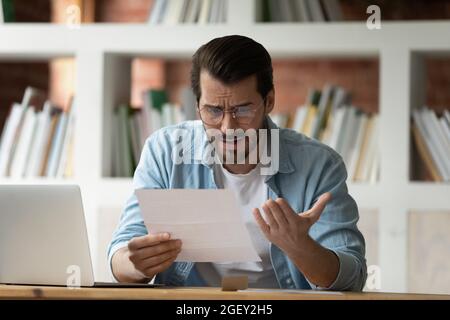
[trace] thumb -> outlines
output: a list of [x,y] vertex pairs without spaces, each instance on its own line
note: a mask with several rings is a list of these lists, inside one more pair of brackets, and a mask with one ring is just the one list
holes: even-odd
[[331,200],[331,196],[332,197],[330,192],[326,192],[320,196],[316,202],[313,206],[313,207],[306,211],[301,214],[301,216],[309,218],[312,218],[316,222],[325,208],[327,203]]

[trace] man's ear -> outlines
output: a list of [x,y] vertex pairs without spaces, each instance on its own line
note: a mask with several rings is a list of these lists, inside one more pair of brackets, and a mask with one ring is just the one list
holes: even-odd
[[265,114],[267,115],[272,111],[274,107],[275,97],[275,89],[273,89],[267,94],[266,98],[266,102]]

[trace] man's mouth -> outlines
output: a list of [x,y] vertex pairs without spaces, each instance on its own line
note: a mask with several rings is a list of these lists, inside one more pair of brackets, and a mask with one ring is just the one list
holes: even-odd
[[245,135],[241,135],[239,136],[235,136],[223,137],[221,141],[225,148],[234,148],[241,142],[245,139]]

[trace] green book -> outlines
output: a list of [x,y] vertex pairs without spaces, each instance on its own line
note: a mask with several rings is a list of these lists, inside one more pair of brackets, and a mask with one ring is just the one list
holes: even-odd
[[2,2],[3,16],[3,21],[6,22],[14,22],[15,20],[15,16],[14,9],[13,0],[0,0]]
[[269,6],[269,0],[262,0],[262,18],[262,22],[271,22],[271,14]]
[[151,89],[149,92],[151,98],[152,106],[152,107],[162,113],[163,105],[168,102],[168,99],[167,94],[165,90],[159,90]]

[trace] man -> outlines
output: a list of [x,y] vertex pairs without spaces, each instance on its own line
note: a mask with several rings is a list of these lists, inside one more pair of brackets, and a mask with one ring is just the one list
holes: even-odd
[[[292,130],[277,128],[268,115],[273,110],[275,99],[271,59],[264,47],[250,38],[239,36],[228,36],[214,39],[198,49],[193,58],[191,84],[197,99],[197,110],[201,120],[186,122],[159,130],[147,139],[133,180],[135,188],[156,188],[160,189],[183,188],[195,189],[228,188],[234,192],[240,204],[241,212],[261,261],[249,263],[204,263],[174,262],[182,247],[181,239],[171,239],[169,234],[148,234],[140,213],[136,196],[132,195],[127,203],[119,225],[113,236],[108,253],[112,273],[119,282],[149,282],[154,278],[155,282],[178,286],[218,286],[223,275],[247,275],[251,287],[344,290],[361,291],[366,279],[365,242],[356,225],[359,217],[356,203],[347,192],[346,182],[347,174],[342,158],[331,148]],[[259,156],[255,164],[248,160],[254,149],[249,146],[247,136],[227,134],[231,129],[245,131],[279,130],[276,142],[269,133],[268,139],[257,139],[257,150],[271,149],[271,158],[278,158],[276,171],[269,175],[261,174],[262,164]],[[188,132],[193,160],[189,163],[177,163],[173,156],[177,146],[176,131]],[[222,161],[211,163],[203,160],[202,156],[213,142],[217,152],[215,158]],[[244,162],[238,160],[239,150],[243,150]],[[212,140],[210,131],[220,133]]]

